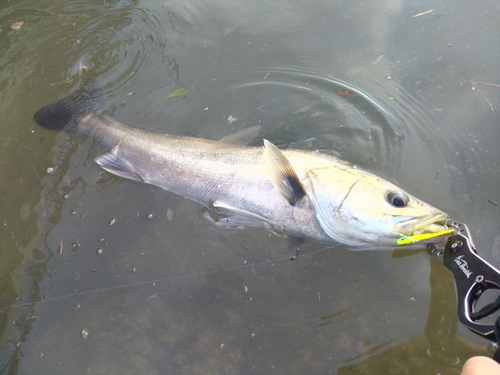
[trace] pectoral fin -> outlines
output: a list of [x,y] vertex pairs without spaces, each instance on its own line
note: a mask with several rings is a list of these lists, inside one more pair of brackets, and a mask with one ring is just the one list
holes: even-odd
[[291,205],[295,205],[305,194],[304,189],[297,175],[289,161],[277,147],[266,139],[264,139],[264,155],[266,162],[266,166],[272,182],[274,186],[278,191]]
[[121,177],[138,181],[145,182],[145,181],[130,163],[125,159],[118,157],[118,145],[112,151],[106,154],[100,156],[93,160],[97,163],[97,164],[107,171]]

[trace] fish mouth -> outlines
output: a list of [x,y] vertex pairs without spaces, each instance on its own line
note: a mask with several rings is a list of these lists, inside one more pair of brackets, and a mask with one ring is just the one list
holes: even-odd
[[413,218],[399,222],[394,225],[394,230],[403,236],[411,236],[416,234],[433,233],[449,230],[450,228],[447,224],[449,221],[449,217],[445,214],[441,212],[436,212],[431,214]]

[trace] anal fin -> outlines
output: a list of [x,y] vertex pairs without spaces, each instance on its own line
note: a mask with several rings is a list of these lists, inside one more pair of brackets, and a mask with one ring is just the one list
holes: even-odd
[[111,173],[121,177],[138,181],[145,182],[145,181],[135,169],[134,166],[125,159],[118,156],[118,145],[110,152],[105,154],[98,157],[93,160],[105,170]]

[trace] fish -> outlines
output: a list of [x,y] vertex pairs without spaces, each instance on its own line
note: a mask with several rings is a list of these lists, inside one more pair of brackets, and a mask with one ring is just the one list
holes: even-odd
[[444,243],[453,231],[448,228],[449,216],[440,210],[416,198],[385,179],[329,154],[316,151],[293,149],[281,149],[265,138],[262,147],[253,147],[232,143],[237,137],[229,136],[217,141],[192,137],[150,132],[115,121],[106,111],[101,88],[94,80],[76,92],[41,108],[33,115],[37,124],[48,130],[74,133],[94,138],[108,148],[109,152],[94,159],[103,169],[117,176],[156,186],[199,203],[225,220],[220,220],[221,226],[237,226],[242,223],[249,226],[264,226],[276,233],[326,244],[341,244],[350,249],[394,248],[399,244],[420,245],[427,242]]

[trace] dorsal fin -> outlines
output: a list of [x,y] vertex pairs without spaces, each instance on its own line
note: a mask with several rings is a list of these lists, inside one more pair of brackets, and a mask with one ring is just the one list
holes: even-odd
[[257,135],[262,127],[259,125],[255,125],[257,126],[250,127],[237,132],[226,136],[222,138],[217,141],[219,143],[223,143],[237,145],[248,145]]
[[266,139],[264,139],[264,155],[266,166],[272,182],[274,186],[278,191],[291,205],[295,205],[305,194],[304,188],[300,182],[297,175],[289,161],[277,147]]

